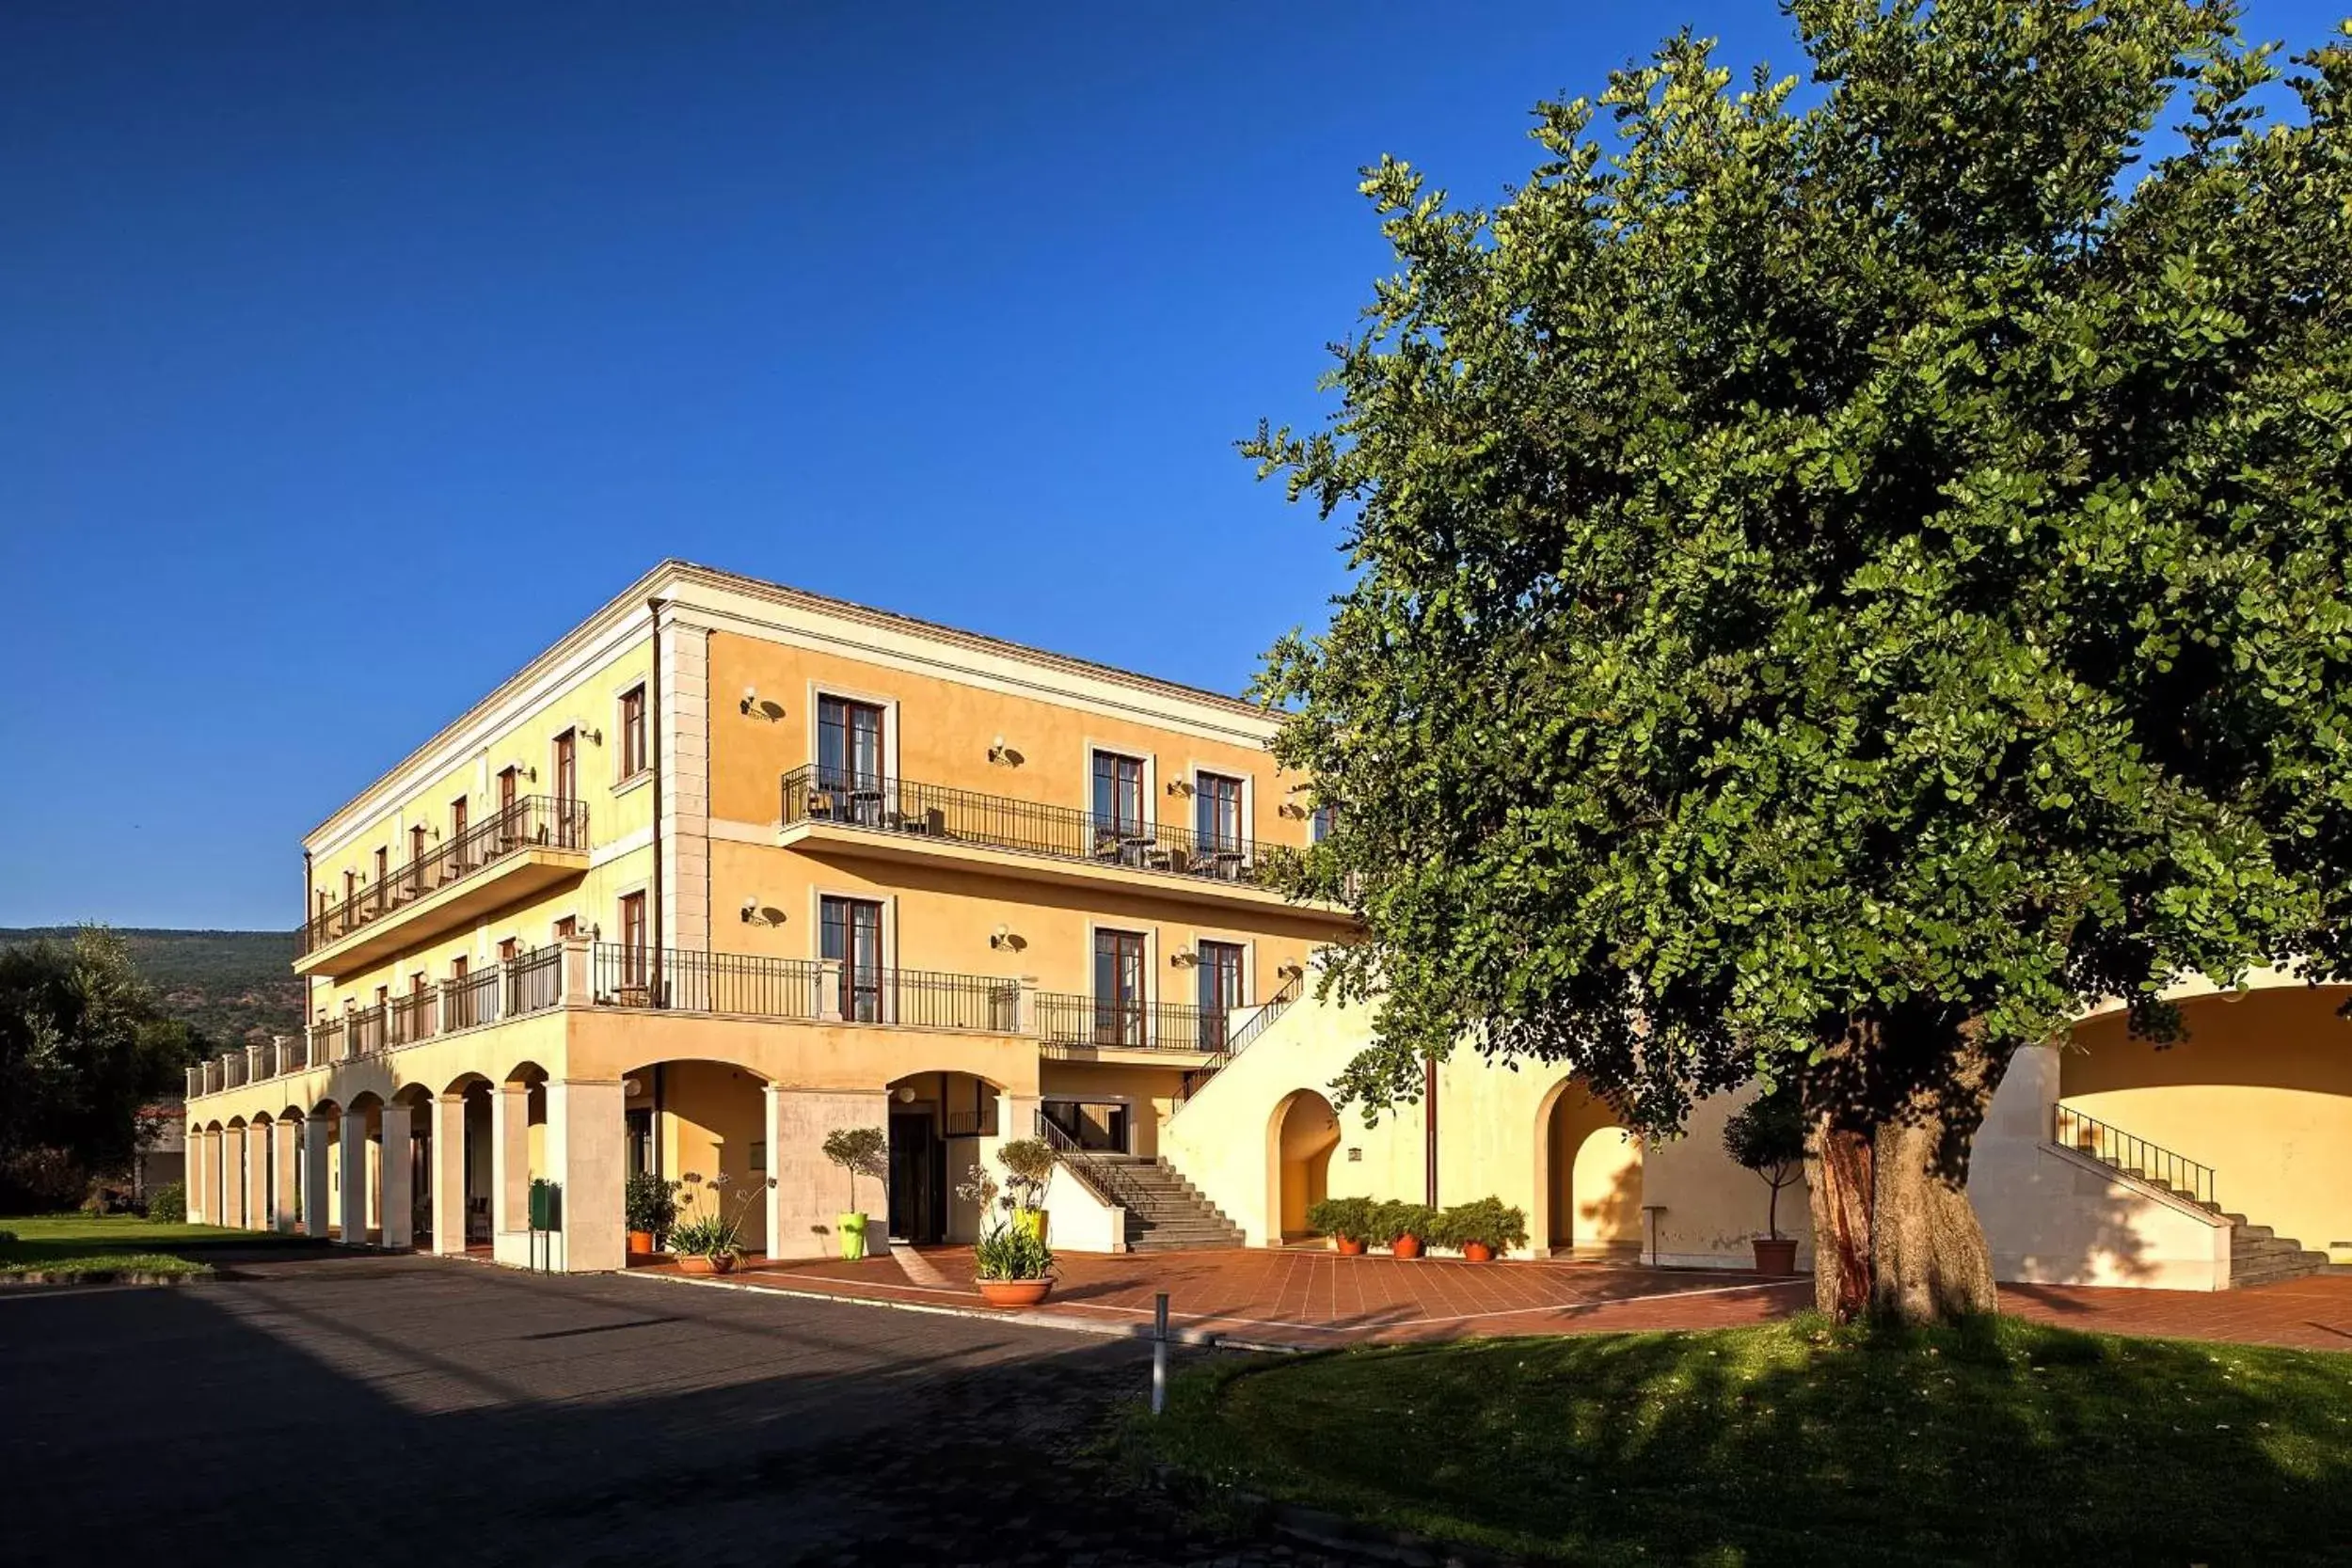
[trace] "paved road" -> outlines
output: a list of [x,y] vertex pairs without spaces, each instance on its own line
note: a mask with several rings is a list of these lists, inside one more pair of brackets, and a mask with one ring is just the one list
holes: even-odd
[[347,1257],[238,1265],[235,1277],[200,1287],[0,1296],[0,1558],[12,1563],[127,1561],[449,1565],[484,1562],[893,1563],[1303,1563],[1330,1560],[1267,1543],[1220,1540],[1130,1488],[1089,1447],[1116,1403],[1140,1396],[1148,1367],[1140,1346],[994,1323],[613,1278],[535,1277],[468,1263]]

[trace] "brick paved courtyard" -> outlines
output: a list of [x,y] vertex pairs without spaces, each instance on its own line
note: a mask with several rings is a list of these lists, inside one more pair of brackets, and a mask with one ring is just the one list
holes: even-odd
[[[1623,1262],[1581,1260],[1471,1264],[1450,1259],[1342,1258],[1320,1249],[1237,1250],[1184,1253],[1058,1256],[1056,1293],[1038,1317],[1106,1329],[1148,1323],[1155,1292],[1166,1291],[1178,1327],[1232,1341],[1304,1348],[1480,1336],[1723,1327],[1769,1320],[1811,1305],[1811,1280],[1766,1280],[1743,1273],[1648,1268]],[[2041,1286],[2004,1287],[2003,1308],[2029,1319],[2098,1331],[2198,1338],[2317,1349],[2352,1350],[2352,1275],[2334,1275],[2219,1293]],[[740,1279],[799,1291],[964,1308],[977,1307],[969,1248],[928,1248],[859,1261],[755,1262]]]

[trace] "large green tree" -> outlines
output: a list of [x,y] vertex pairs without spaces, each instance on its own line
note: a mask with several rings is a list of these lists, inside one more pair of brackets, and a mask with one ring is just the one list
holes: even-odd
[[181,1088],[183,1067],[202,1053],[203,1040],[184,1024],[162,1018],[118,935],[87,927],[68,942],[45,939],[0,948],[0,1200],[23,1202],[35,1196],[50,1203],[79,1194],[51,1189],[64,1173],[72,1187],[81,1174],[119,1171],[131,1159],[142,1133],[138,1111],[151,1098]]
[[1540,166],[1495,207],[1459,208],[1395,160],[1365,171],[1397,261],[1328,377],[1340,404],[1329,429],[1263,431],[1244,449],[1342,522],[1355,575],[1325,631],[1277,647],[1263,689],[1290,710],[1276,749],[1341,808],[1339,831],[1300,885],[1353,901],[1367,935],[1332,971],[1343,992],[1378,997],[1376,1039],[1341,1085],[1374,1107],[1415,1094],[1423,1060],[1460,1047],[1574,1066],[1648,1128],[1674,1128],[1695,1096],[1756,1079],[1802,1090],[1823,1307],[1921,1318],[1993,1307],[1989,1255],[1963,1190],[1972,1136],[2014,1050],[2056,1036],[2095,998],[2124,998],[2143,1033],[2178,1030],[2158,990],[2186,971],[2226,980],[2279,957],[2316,978],[2352,974],[2352,48],[2332,40],[2290,64],[2241,42],[2231,6],[2177,0],[1797,0],[1810,84],[1756,73],[1743,87],[1687,34],[1586,101],[1539,106]]

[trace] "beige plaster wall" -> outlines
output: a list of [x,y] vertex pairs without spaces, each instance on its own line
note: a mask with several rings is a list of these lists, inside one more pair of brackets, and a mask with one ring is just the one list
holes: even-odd
[[2059,1065],[2060,1091],[2066,1105],[2215,1169],[2217,1196],[2223,1208],[2352,1264],[2352,1022],[2337,1016],[2352,989],[2295,987],[2250,991],[2237,1001],[2209,995],[2183,1003],[2187,1038],[2165,1048],[2130,1037],[2122,1017],[2109,1015],[2079,1024]]

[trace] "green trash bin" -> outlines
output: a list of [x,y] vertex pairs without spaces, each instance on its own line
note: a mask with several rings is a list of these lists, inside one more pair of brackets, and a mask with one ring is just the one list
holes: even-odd
[[838,1214],[836,1222],[840,1239],[841,1256],[844,1259],[854,1260],[866,1257],[866,1233],[867,1218],[863,1212]]

